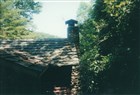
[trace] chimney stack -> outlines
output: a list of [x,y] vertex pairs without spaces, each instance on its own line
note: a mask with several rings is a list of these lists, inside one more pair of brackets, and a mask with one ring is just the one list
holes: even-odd
[[70,42],[75,44],[78,45],[79,45],[79,36],[78,27],[74,25],[78,23],[78,21],[71,19],[67,21],[66,20],[65,24],[68,24],[67,33],[67,37]]

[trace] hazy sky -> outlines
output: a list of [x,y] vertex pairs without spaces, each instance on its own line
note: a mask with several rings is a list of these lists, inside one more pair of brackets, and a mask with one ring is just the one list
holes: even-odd
[[80,2],[41,2],[43,3],[43,7],[41,13],[36,15],[34,15],[34,17],[33,21],[37,29],[37,31],[43,32],[55,35],[61,37],[66,37],[67,29],[67,25],[65,25],[65,21],[71,19],[76,19],[76,13],[79,6]]

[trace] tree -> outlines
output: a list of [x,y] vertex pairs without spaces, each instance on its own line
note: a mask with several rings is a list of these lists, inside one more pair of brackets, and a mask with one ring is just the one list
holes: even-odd
[[[18,8],[19,6],[23,6],[18,4],[17,6],[18,1],[19,2],[21,1],[19,0],[1,0],[0,3],[0,10],[1,8],[0,13],[1,13],[0,16],[0,38],[4,39],[7,38],[13,39],[17,38],[21,38],[22,35],[27,35],[29,31],[27,27],[27,25],[30,21],[29,17],[30,18],[33,17],[29,14],[28,15],[27,17],[27,13],[34,13],[37,11],[34,12],[35,8],[34,11],[32,8],[32,11],[29,11],[29,8]],[[37,8],[37,5],[34,5],[34,2],[32,6],[36,6]],[[23,14],[24,12],[24,16]]]
[[[104,93],[109,94],[109,93],[114,94],[136,94],[140,93],[138,88],[140,88],[138,84],[139,78],[139,58],[140,54],[139,47],[140,40],[139,39],[139,33],[140,17],[139,19],[140,13],[140,6],[139,8],[140,1],[138,0],[96,0],[96,2],[89,14],[88,22],[84,21],[80,30],[81,36],[81,61],[80,66],[81,84],[81,88],[83,92],[88,91],[85,93],[96,93],[100,94]],[[95,36],[94,38],[92,37]]]
[[77,13],[77,17],[78,21],[81,21],[78,23],[82,23],[89,18],[89,14],[91,10],[92,6],[92,3],[88,2],[90,3],[81,2],[78,9]]
[[33,0],[15,0],[15,2],[14,3],[16,8],[22,10],[20,13],[20,15],[21,15],[28,19],[32,19],[32,14],[37,13],[39,13],[40,12],[41,4],[42,3],[36,2]]
[[100,31],[100,36],[102,41],[100,44],[100,48],[101,54],[106,55],[111,54],[112,58],[110,60],[110,67],[107,74],[110,74],[107,76],[110,84],[110,88],[112,88],[115,94],[116,93],[121,93],[128,94],[132,93],[137,94],[135,93],[140,93],[138,89],[139,89],[138,81],[139,77],[139,64],[138,60],[139,60],[138,56],[140,55],[139,48],[139,31],[138,33],[139,27],[139,13],[140,9],[139,7],[140,1],[138,0],[132,0],[134,1],[128,0],[121,0],[123,1],[116,0],[118,1],[113,0],[111,1],[105,0],[104,2],[106,6],[106,7],[103,11],[108,14],[110,19],[106,19],[107,26]]
[[[78,15],[78,19],[79,17],[83,22],[79,24],[80,32],[80,54],[81,52],[80,61],[80,77],[81,89],[83,93],[83,94],[87,94],[96,93],[98,92],[100,88],[99,87],[99,81],[101,78],[105,79],[103,77],[99,78],[101,77],[98,77],[101,72],[105,70],[109,62],[108,63],[109,55],[108,56],[104,56],[100,55],[99,50],[99,41],[100,43],[99,36],[99,32],[102,27],[106,26],[105,24],[101,24],[105,21],[101,20],[99,22],[95,21],[93,17],[92,18],[93,13],[92,15],[93,10],[88,10],[90,11],[86,12],[86,16],[88,13],[88,15],[85,20],[85,17],[84,20],[82,19],[84,14],[82,14]],[[91,9],[96,5],[94,5],[89,9]],[[81,10],[78,11],[82,11],[82,8]],[[84,12],[84,9],[83,10]]]

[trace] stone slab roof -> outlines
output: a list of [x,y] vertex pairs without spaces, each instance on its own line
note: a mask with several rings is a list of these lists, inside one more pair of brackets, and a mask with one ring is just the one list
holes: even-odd
[[6,60],[15,63],[19,64],[28,68],[32,68],[37,70],[41,70],[40,68],[47,66],[50,64],[58,66],[76,65],[80,62],[79,61],[76,48],[74,44],[70,43],[67,39],[55,38],[56,39],[52,39],[34,40],[30,39],[26,40],[0,40],[0,60]]

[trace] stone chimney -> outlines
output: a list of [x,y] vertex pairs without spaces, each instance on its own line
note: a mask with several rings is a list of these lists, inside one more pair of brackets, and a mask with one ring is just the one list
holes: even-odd
[[67,33],[67,37],[70,42],[75,44],[78,45],[79,45],[79,36],[78,27],[74,25],[78,23],[78,21],[71,19],[67,21],[66,20],[65,24],[68,24]]

